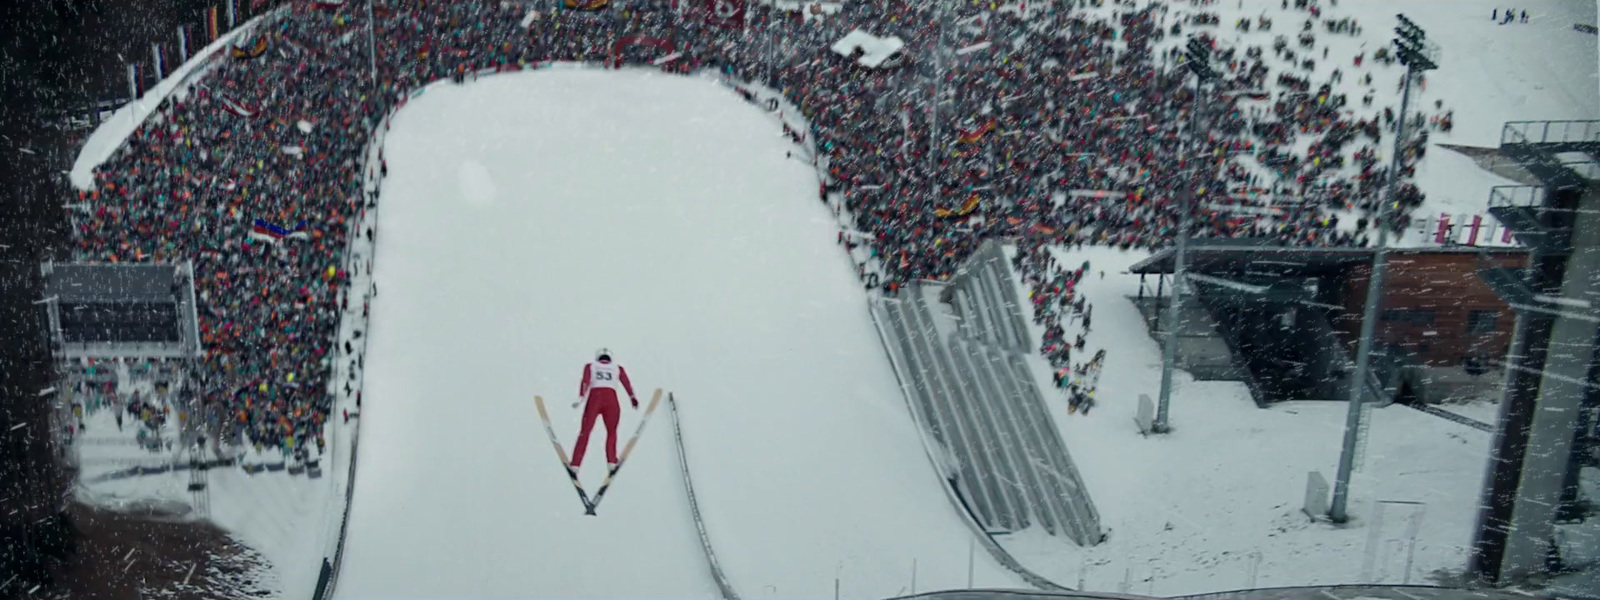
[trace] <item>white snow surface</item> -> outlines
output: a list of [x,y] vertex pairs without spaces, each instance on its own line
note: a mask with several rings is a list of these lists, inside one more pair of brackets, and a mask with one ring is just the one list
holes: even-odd
[[[1054,249],[1059,265],[1073,270],[1087,260],[1091,268],[1078,287],[1094,310],[1083,358],[1107,350],[1094,408],[1089,414],[1068,415],[1065,394],[1054,391],[1042,358],[1030,357],[1053,416],[1110,534],[1107,542],[1086,550],[1029,531],[1002,541],[1024,565],[1069,587],[1167,596],[1259,587],[1358,583],[1402,583],[1405,579],[1405,514],[1389,508],[1379,528],[1376,567],[1369,576],[1363,572],[1373,505],[1380,500],[1426,503],[1409,583],[1425,584],[1436,570],[1462,571],[1472,537],[1478,497],[1492,435],[1398,405],[1372,411],[1364,464],[1354,477],[1350,524],[1342,528],[1309,519],[1301,510],[1308,471],[1317,470],[1332,484],[1340,448],[1347,404],[1333,401],[1286,402],[1258,409],[1242,382],[1196,381],[1182,370],[1175,372],[1171,417],[1174,433],[1141,438],[1133,421],[1139,393],[1158,398],[1162,354],[1128,297],[1137,294],[1139,278],[1124,271],[1149,254],[1104,248]],[[1080,323],[1063,324],[1070,340],[1082,329]]]
[[[865,297],[836,244],[832,214],[816,200],[815,171],[783,154],[790,146],[772,118],[713,81],[647,73],[562,69],[494,76],[465,86],[435,85],[396,114],[384,148],[390,171],[379,204],[375,281],[356,491],[338,593],[341,597],[711,597],[715,594],[688,511],[665,406],[659,409],[595,516],[585,516],[539,422],[532,398],[543,394],[562,444],[570,449],[580,416],[572,407],[582,366],[599,346],[610,348],[645,402],[654,387],[674,392],[680,407],[686,450],[709,535],[731,583],[746,597],[827,596],[867,598],[966,586],[971,538],[923,453],[866,309]],[[979,551],[974,586],[1017,587],[1020,583]],[[603,426],[592,436],[582,478],[593,491],[604,474]],[[625,437],[638,426],[641,413],[625,407],[620,430]]]
[[[192,473],[185,469],[160,474],[113,478],[115,473],[137,466],[149,467],[188,463],[190,454],[178,448],[153,452],[138,447],[135,440],[136,422],[130,415],[119,429],[113,409],[105,408],[86,413],[84,434],[76,441],[82,468],[75,493],[80,500],[110,510],[123,510],[135,505],[164,507],[185,519],[205,519],[227,530],[233,538],[261,554],[268,562],[256,575],[260,586],[281,596],[302,597],[313,589],[326,540],[337,534],[337,506],[327,501],[330,487],[340,484],[348,450],[339,447],[323,457],[328,470],[321,480],[279,471],[250,474],[237,467],[214,468],[207,475],[209,514],[200,515],[187,488]],[[124,396],[137,389],[148,398],[153,388],[149,382],[129,379],[124,373],[118,392]],[[162,432],[167,441],[178,439],[175,415]],[[329,426],[330,441],[344,440],[336,423]],[[248,456],[252,463],[260,463],[264,457],[252,452]],[[209,451],[202,457],[215,458]]]

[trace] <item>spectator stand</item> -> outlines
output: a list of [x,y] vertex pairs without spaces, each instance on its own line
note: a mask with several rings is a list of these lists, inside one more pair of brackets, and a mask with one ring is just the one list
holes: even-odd
[[[366,13],[336,2],[286,14],[270,33],[274,46],[258,60],[227,62],[211,73],[202,91],[178,102],[101,169],[84,218],[73,226],[81,250],[90,257],[195,256],[208,362],[218,401],[239,418],[233,431],[269,452],[327,442],[321,431],[337,405],[359,395],[361,358],[350,314],[376,292],[370,274],[372,187],[361,185],[361,152],[382,154],[375,132],[405,100],[443,82],[509,69],[583,67],[610,58],[622,36],[673,39],[680,56],[666,65],[676,72],[711,72],[730,81],[763,81],[771,96],[751,95],[759,105],[776,99],[782,121],[821,169],[819,196],[843,221],[839,236],[865,286],[895,295],[906,282],[947,279],[984,239],[1015,238],[1024,261],[1019,270],[1039,272],[1041,246],[1082,243],[1154,249],[1172,237],[1177,207],[1166,191],[1192,186],[1198,158],[1174,156],[1177,127],[1129,112],[1135,104],[1147,114],[1184,114],[1194,99],[1171,69],[1154,68],[1173,20],[1165,7],[1075,6],[1053,13],[1053,32],[1043,33],[1008,4],[967,33],[1029,30],[1028,39],[968,52],[949,73],[949,107],[927,112],[911,100],[920,92],[888,73],[862,70],[832,55],[826,47],[854,28],[903,38],[911,67],[943,41],[929,7],[905,1],[870,7],[851,5],[819,18],[783,19],[767,6],[751,6],[750,28],[726,29],[643,4],[580,14],[559,11],[528,21],[525,5],[394,1],[374,7],[376,35],[386,40],[373,90],[334,84],[359,80],[368,58],[349,50],[352,37],[364,33]],[[1321,154],[1298,147],[1299,132],[1349,140],[1377,129],[1379,118],[1350,123],[1317,107],[1338,94],[1313,93],[1309,79],[1284,72],[1280,86],[1305,92],[1255,115],[1236,101],[1215,109],[1208,156],[1251,156],[1295,179],[1292,198],[1273,219],[1245,219],[1229,209],[1202,209],[1196,235],[1220,238],[1260,233],[1292,244],[1357,245],[1362,239],[1328,218],[1328,210],[1365,211],[1382,172],[1363,168],[1359,182],[1340,182],[1328,139]],[[1223,53],[1235,89],[1262,90],[1272,69]],[[1234,188],[1219,185],[1200,203],[1228,205],[1230,189],[1262,189],[1259,173],[1221,171]],[[247,236],[255,218],[305,237],[266,244]],[[165,211],[191,210],[193,230],[175,228]],[[932,188],[956,204],[934,207],[922,193]],[[1070,198],[1060,192],[1077,189],[1110,191],[1104,196]],[[350,239],[367,236],[364,262]],[[286,329],[285,313],[304,318]]]

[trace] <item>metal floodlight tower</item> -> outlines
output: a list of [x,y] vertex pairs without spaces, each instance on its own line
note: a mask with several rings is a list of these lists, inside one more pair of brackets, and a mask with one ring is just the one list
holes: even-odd
[[938,168],[943,157],[942,148],[939,142],[939,105],[942,99],[941,82],[943,78],[943,66],[941,61],[945,42],[945,22],[947,14],[947,4],[942,2],[938,6],[938,40],[933,49],[933,70],[931,99],[929,103],[929,137],[928,168],[932,206],[938,206],[941,202],[942,190],[938,175]]
[[373,5],[378,0],[369,0],[366,4],[368,24],[369,56],[369,79],[374,89],[372,94],[376,95],[376,88],[378,84],[376,57],[375,28],[375,13]]
[[[1190,213],[1197,198],[1196,183],[1191,183],[1188,189],[1186,201],[1182,201],[1179,207],[1179,222],[1175,241],[1172,291],[1167,309],[1165,341],[1163,351],[1163,362],[1157,413],[1151,425],[1151,432],[1166,433],[1170,431],[1169,410],[1175,364],[1183,281]],[[1191,110],[1191,139],[1194,146],[1201,146],[1200,118],[1203,82],[1216,79],[1216,72],[1210,67],[1211,49],[1208,43],[1197,37],[1190,37],[1186,53],[1188,69],[1196,76],[1194,105]],[[1203,156],[1194,156],[1194,160],[1204,160]],[[1197,154],[1192,146],[1188,154]]]
[[1406,139],[1405,126],[1408,115],[1411,84],[1418,74],[1438,67],[1426,43],[1424,32],[1403,15],[1396,15],[1401,24],[1395,28],[1397,36],[1394,41],[1399,59],[1407,68],[1403,81],[1401,111],[1395,127],[1396,135],[1387,186],[1387,197],[1380,202],[1373,219],[1378,228],[1371,267],[1356,360],[1356,371],[1350,385],[1350,394],[1341,453],[1328,516],[1334,523],[1345,523],[1349,517],[1347,510],[1351,475],[1355,460],[1355,450],[1359,441],[1362,407],[1370,373],[1370,357],[1382,287],[1387,251],[1388,209],[1398,207],[1398,193]]

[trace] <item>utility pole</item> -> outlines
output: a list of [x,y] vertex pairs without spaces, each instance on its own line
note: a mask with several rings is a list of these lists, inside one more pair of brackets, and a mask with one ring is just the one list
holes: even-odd
[[378,79],[377,74],[376,57],[374,5],[377,0],[368,0],[367,7],[369,42],[369,74],[375,93],[377,92]]
[[1355,461],[1355,452],[1359,442],[1363,403],[1370,373],[1369,368],[1387,253],[1387,235],[1390,225],[1388,217],[1389,209],[1398,207],[1398,194],[1406,140],[1405,129],[1408,114],[1411,83],[1420,73],[1437,68],[1425,45],[1425,33],[1403,15],[1396,15],[1400,23],[1395,29],[1397,36],[1394,42],[1399,60],[1407,67],[1404,77],[1401,108],[1395,128],[1396,135],[1388,180],[1386,198],[1381,201],[1373,219],[1378,229],[1368,284],[1356,360],[1356,371],[1350,385],[1350,393],[1342,447],[1329,513],[1329,519],[1336,523],[1347,523],[1350,480]]
[[931,205],[937,207],[942,205],[942,193],[938,170],[942,150],[939,141],[938,107],[941,100],[942,66],[941,61],[944,44],[945,24],[947,13],[947,3],[940,2],[939,7],[938,22],[939,32],[933,52],[934,56],[932,96],[930,103],[928,172],[931,184]]
[[[1178,230],[1175,237],[1174,263],[1172,291],[1167,309],[1162,371],[1157,412],[1150,429],[1155,433],[1170,433],[1169,410],[1175,363],[1182,295],[1181,291],[1185,275],[1186,249],[1190,217],[1198,192],[1198,169],[1189,169],[1191,182],[1179,207]],[[1217,78],[1216,74],[1210,66],[1211,50],[1208,43],[1196,37],[1191,37],[1186,50],[1187,66],[1195,76],[1195,97],[1191,110],[1190,147],[1188,154],[1196,155],[1189,160],[1203,161],[1209,158],[1198,154],[1202,144],[1200,125],[1203,82]]]

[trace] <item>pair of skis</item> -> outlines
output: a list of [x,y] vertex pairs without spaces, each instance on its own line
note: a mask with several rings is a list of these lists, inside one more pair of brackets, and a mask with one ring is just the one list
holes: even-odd
[[662,397],[662,389],[656,388],[645,410],[642,420],[618,457],[618,462],[615,468],[610,471],[592,498],[588,495],[577,475],[577,471],[571,467],[567,454],[555,432],[548,416],[547,410],[541,396],[535,396],[536,405],[545,429],[561,463],[585,508],[585,515],[596,516],[595,511],[617,474],[625,463]]

